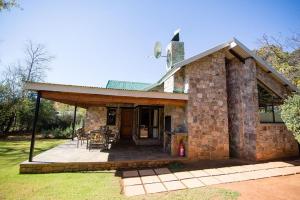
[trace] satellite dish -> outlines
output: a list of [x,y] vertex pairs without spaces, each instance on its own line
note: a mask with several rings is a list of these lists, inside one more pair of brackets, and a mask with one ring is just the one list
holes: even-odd
[[161,57],[162,50],[162,46],[160,42],[156,42],[154,48],[154,54],[155,58],[157,58]]

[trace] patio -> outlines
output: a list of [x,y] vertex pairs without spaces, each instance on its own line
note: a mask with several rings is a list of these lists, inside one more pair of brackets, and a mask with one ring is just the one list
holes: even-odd
[[181,157],[173,157],[163,151],[162,146],[138,146],[128,142],[124,142],[116,144],[112,144],[111,148],[107,150],[94,149],[88,150],[85,143],[77,148],[77,140],[69,141],[33,157],[33,162],[26,161],[20,164],[20,173],[47,173],[56,172],[79,171],[109,170],[112,169],[123,169],[135,167],[149,167],[162,166],[174,162],[182,161],[186,159]]

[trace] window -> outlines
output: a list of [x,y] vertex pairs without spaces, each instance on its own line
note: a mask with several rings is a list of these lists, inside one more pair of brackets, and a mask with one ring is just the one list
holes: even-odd
[[282,99],[262,85],[258,85],[259,106],[260,123],[283,123],[280,112],[279,106],[283,103],[282,100]]
[[158,138],[159,136],[159,111],[157,107],[151,107],[143,106],[145,107],[140,107],[139,112],[139,137],[142,138]]
[[116,125],[116,108],[107,108],[107,125]]

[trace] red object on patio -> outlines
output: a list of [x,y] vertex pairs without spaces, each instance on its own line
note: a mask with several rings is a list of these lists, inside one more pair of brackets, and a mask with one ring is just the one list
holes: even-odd
[[182,140],[180,141],[179,150],[179,155],[180,157],[184,157],[185,155],[185,150]]

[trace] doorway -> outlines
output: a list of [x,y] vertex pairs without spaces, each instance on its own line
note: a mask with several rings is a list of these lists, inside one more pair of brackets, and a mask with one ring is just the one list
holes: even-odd
[[134,110],[130,108],[122,108],[121,111],[121,126],[120,137],[123,139],[132,139],[133,127],[133,116]]

